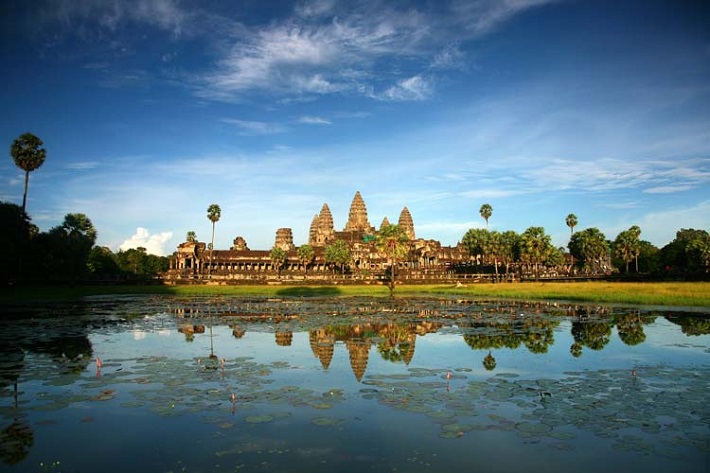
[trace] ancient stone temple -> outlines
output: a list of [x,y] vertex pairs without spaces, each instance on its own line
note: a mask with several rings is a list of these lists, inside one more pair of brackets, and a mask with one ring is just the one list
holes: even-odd
[[367,210],[363,199],[359,191],[357,191],[352,201],[349,212],[348,220],[344,229],[345,232],[374,232],[374,228],[370,224],[368,220]]
[[405,232],[411,242],[415,240],[414,224],[412,217],[409,211],[405,205],[399,216],[398,224]]
[[288,252],[296,248],[293,242],[293,236],[291,228],[280,228],[276,231],[275,242],[274,246]]
[[309,233],[309,245],[314,246],[326,246],[334,237],[334,224],[332,215],[327,203],[324,203],[319,214],[316,215],[312,221]]
[[[351,260],[347,265],[348,277],[354,280],[377,281],[389,264],[386,256],[379,251],[374,240],[376,230],[369,222],[367,209],[362,195],[357,191],[352,200],[347,221],[342,231],[335,231],[333,216],[328,204],[324,203],[319,213],[314,216],[309,230],[308,243],[314,250],[314,257],[305,267],[297,254],[292,229],[284,227],[276,231],[275,246],[284,250],[288,256],[282,267],[276,268],[270,256],[270,249],[250,250],[244,238],[239,236],[234,239],[232,247],[226,250],[208,251],[205,242],[186,242],[179,245],[171,261],[170,271],[166,275],[166,279],[180,280],[185,279],[208,280],[214,283],[245,281],[266,281],[272,278],[298,280],[329,280],[335,277],[331,262],[326,260],[326,247],[338,240],[346,242],[350,248]],[[398,223],[404,230],[409,238],[408,260],[398,262],[402,280],[433,280],[449,278],[454,275],[453,266],[470,260],[469,252],[461,245],[443,247],[439,241],[416,238],[413,219],[408,207],[404,207],[399,216]],[[380,228],[390,225],[389,219],[384,216]],[[357,362],[357,370],[364,368]]]

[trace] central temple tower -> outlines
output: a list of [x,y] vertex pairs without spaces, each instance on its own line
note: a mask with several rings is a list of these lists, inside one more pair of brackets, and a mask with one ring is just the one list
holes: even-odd
[[344,229],[347,232],[353,231],[372,232],[373,228],[370,224],[368,220],[367,210],[363,199],[359,191],[357,191],[353,199],[350,207],[348,220]]

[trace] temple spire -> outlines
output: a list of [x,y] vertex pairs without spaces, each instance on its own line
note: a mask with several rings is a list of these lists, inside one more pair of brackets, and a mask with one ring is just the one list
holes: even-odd
[[371,231],[372,227],[368,220],[366,205],[359,191],[357,191],[352,201],[350,208],[348,220],[346,225],[343,231]]

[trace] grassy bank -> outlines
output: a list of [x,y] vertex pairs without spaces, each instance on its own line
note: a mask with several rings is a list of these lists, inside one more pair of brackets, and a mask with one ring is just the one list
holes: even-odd
[[447,287],[429,288],[427,292],[437,294],[454,294],[500,298],[543,300],[561,300],[587,302],[651,305],[676,306],[710,307],[710,283],[706,282],[613,282],[596,281],[592,282],[533,282],[517,284],[477,284],[461,288]]
[[[564,300],[568,301],[693,307],[710,307],[710,282],[598,282],[532,282],[509,284],[473,284],[457,287],[450,285],[402,285],[397,287],[396,294],[401,296],[414,295],[453,295],[476,298],[503,298],[537,300]],[[156,295],[167,294],[187,296],[194,295],[263,296],[279,297],[284,296],[306,297],[311,296],[365,296],[386,297],[390,294],[386,287],[378,285],[331,285],[309,286],[264,285],[204,286],[206,285],[176,286],[148,285],[144,286],[115,286],[39,287],[23,287],[1,288],[0,293],[0,303],[77,299],[85,296],[106,295],[150,294]]]

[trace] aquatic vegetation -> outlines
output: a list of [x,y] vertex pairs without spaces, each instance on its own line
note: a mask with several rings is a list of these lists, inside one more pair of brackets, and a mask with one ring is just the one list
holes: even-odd
[[[665,467],[710,457],[707,435],[710,413],[704,401],[710,385],[710,366],[705,362],[710,341],[701,334],[689,338],[663,314],[612,307],[428,298],[390,301],[368,299],[202,298],[127,298],[119,303],[100,300],[58,323],[8,324],[0,335],[0,346],[12,347],[0,363],[0,415],[4,423],[8,446],[16,449],[18,461],[43,453],[42,439],[58,428],[96,437],[104,450],[114,448],[97,434],[108,425],[119,425],[140,440],[144,431],[161,438],[159,449],[174,449],[172,466],[197,469],[197,459],[231,457],[244,468],[283,471],[283,466],[304,459],[313,471],[331,470],[347,459],[352,463],[431,467],[437,454],[461,444],[481,457],[489,454],[483,445],[487,435],[497,436],[516,449],[529,444],[545,447],[541,455],[574,455],[589,438],[603,446],[607,462],[614,462],[613,454],[639,455],[646,466],[662,461]],[[190,455],[175,444],[189,431],[212,441],[198,444]],[[77,352],[58,352],[63,332],[70,334]],[[60,459],[67,469],[91,470],[75,456]],[[203,326],[188,343],[179,327]],[[641,332],[656,340],[671,337],[666,347],[645,343]],[[370,450],[356,453],[349,443],[352,437]],[[578,342],[581,356],[575,357],[565,347]],[[408,446],[399,454],[392,438]],[[289,344],[282,344],[276,335],[288,333]],[[460,467],[460,460],[446,459],[449,465]],[[236,324],[240,327],[240,338],[232,335]],[[71,453],[73,446],[67,441],[62,447]]]

